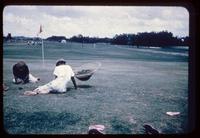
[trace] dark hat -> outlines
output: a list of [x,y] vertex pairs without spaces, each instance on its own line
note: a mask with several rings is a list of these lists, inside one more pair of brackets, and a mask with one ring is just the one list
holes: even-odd
[[67,64],[65,63],[67,62],[63,59],[59,59],[58,61],[57,59],[56,66]]

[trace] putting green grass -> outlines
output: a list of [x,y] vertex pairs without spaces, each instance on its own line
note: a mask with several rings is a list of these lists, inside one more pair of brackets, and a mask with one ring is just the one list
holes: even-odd
[[[132,48],[129,46],[117,46],[106,44],[96,44],[95,48],[92,44],[85,44],[73,43],[68,43],[64,44],[52,42],[44,42],[45,52],[45,63],[43,67],[41,56],[41,46],[27,46],[26,44],[8,43],[4,43],[3,48],[3,81],[10,89],[3,93],[3,114],[4,130],[10,134],[86,134],[90,125],[99,124],[105,125],[105,134],[144,134],[143,124],[149,124],[164,134],[172,134],[187,133],[188,117],[188,61],[187,50],[178,50],[171,48],[162,49]],[[78,86],[76,91],[71,81],[68,85],[67,92],[62,94],[53,94],[30,96],[22,95],[25,91],[35,89],[37,86],[42,85],[54,79],[53,72],[56,60],[63,57],[73,69],[75,69],[86,63],[95,62],[101,62],[102,66],[88,81],[80,81],[76,79]],[[12,66],[20,60],[24,60],[28,65],[32,74],[37,77],[40,77],[41,81],[37,83],[21,84],[17,85],[12,83]],[[170,116],[165,113],[169,111],[180,112],[178,116]]]

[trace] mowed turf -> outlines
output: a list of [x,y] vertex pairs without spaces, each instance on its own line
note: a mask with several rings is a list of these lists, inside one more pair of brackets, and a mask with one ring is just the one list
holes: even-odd
[[[143,124],[149,124],[164,134],[172,134],[187,133],[188,115],[188,49],[183,49],[171,48],[167,49],[139,48],[132,48],[129,46],[117,46],[106,44],[88,44],[70,43],[64,44],[52,42],[44,42],[45,56],[45,63],[43,67],[42,62],[41,46],[28,46],[22,43],[4,43],[3,48],[3,81],[10,89],[3,94],[3,119],[5,131],[10,134],[87,134],[89,125],[100,124],[105,125],[105,134],[144,134]],[[54,78],[53,72],[56,60],[63,57],[74,70],[86,63],[96,62],[101,62],[102,65],[98,71],[94,74],[90,80],[84,82],[76,79],[78,86],[76,91],[71,81],[68,85],[67,92],[62,94],[53,94],[30,96],[23,95],[24,91],[31,90],[50,81]],[[12,66],[20,60],[24,60],[28,64],[31,73],[42,80],[38,83],[34,84],[30,83],[25,85],[21,84],[17,85],[12,83]],[[170,116],[165,113],[169,111],[181,112],[179,116]]]

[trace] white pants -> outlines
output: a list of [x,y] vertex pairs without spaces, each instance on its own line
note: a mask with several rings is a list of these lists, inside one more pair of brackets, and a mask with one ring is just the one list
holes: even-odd
[[42,86],[40,86],[33,91],[36,91],[38,93],[45,94],[50,92],[53,91],[63,93],[61,92],[66,92],[67,84],[68,80],[65,79],[65,78],[59,77],[61,78],[56,78],[56,79]]

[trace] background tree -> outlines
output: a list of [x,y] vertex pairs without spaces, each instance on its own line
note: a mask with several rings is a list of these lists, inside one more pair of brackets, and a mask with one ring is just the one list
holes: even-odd
[[7,33],[9,34],[6,36],[6,41],[8,41],[12,39],[12,37],[11,33]]

